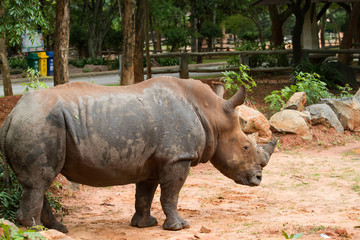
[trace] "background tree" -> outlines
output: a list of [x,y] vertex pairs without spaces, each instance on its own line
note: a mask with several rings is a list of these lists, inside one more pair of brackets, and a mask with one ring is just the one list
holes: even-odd
[[269,15],[271,20],[271,30],[273,43],[276,48],[283,46],[284,41],[283,26],[286,20],[290,17],[293,12],[293,9],[287,5],[286,6],[270,5],[268,7],[269,11]]
[[124,0],[123,15],[123,20],[122,18],[124,36],[122,50],[121,73],[121,85],[129,85],[134,83],[134,65],[133,61],[135,48],[135,18],[136,0]]
[[55,32],[54,55],[54,86],[69,82],[68,54],[69,48],[70,24],[70,0],[57,0],[56,13],[56,25]]
[[37,0],[20,1],[16,0],[1,0],[0,11],[0,55],[2,67],[2,74],[4,89],[4,95],[7,96],[13,95],[10,77],[10,71],[9,64],[7,59],[6,46],[7,42],[9,46],[20,45],[21,41],[21,35],[25,34],[26,30],[32,30],[40,28],[47,28],[47,23],[44,18],[40,9],[41,6],[39,1]]
[[294,27],[292,40],[293,48],[293,64],[298,66],[301,62],[302,54],[301,42],[301,38],[304,22],[306,12],[310,9],[311,0],[291,0],[291,6],[293,10],[293,12],[296,18]]

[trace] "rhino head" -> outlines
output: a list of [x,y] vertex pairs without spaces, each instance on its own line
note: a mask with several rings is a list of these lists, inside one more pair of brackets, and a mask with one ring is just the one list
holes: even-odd
[[[219,171],[239,184],[254,186],[258,186],[262,179],[262,169],[267,165],[277,143],[277,140],[273,140],[266,145],[260,146],[257,145],[250,140],[241,129],[239,117],[235,114],[235,107],[242,104],[245,99],[245,88],[241,87],[239,91],[228,100],[222,100],[221,106],[223,113],[218,116],[216,122],[217,146],[214,154],[210,161]],[[214,90],[217,95],[222,97],[224,91],[217,86]]]

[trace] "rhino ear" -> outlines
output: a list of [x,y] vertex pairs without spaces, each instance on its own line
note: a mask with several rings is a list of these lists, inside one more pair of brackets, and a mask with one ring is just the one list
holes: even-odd
[[228,110],[231,111],[237,107],[238,106],[244,103],[245,99],[245,87],[243,86],[241,86],[239,90],[228,100],[226,102],[224,107]]
[[223,84],[217,83],[214,84],[214,88],[213,90],[216,94],[217,95],[222,98],[223,98],[225,92],[225,88]]

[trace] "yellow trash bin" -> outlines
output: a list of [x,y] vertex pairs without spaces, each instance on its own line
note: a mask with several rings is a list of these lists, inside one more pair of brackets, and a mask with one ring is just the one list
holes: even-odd
[[47,61],[48,55],[47,57],[46,52],[38,52],[37,54],[39,58],[39,68],[40,76],[47,76]]

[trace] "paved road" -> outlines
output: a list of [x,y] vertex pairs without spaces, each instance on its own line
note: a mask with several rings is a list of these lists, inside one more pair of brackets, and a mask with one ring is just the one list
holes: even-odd
[[[90,76],[80,77],[72,77],[71,76],[70,81],[81,81],[92,82],[96,84],[103,85],[115,84],[119,84],[119,75],[115,73],[114,73],[107,75],[96,76],[88,77]],[[20,82],[16,82],[12,84],[13,90],[13,94],[21,94],[25,91],[25,86],[22,86]],[[217,73],[190,73],[190,77],[203,76],[212,75]],[[173,76],[178,77],[180,73],[170,73],[166,74],[154,74],[152,75],[153,77],[158,76]],[[50,87],[54,86],[53,85],[53,80],[45,80],[44,82]],[[3,96],[4,91],[3,89],[3,85],[0,85],[0,96]],[[214,67],[204,67],[204,69],[207,68],[216,68]]]

